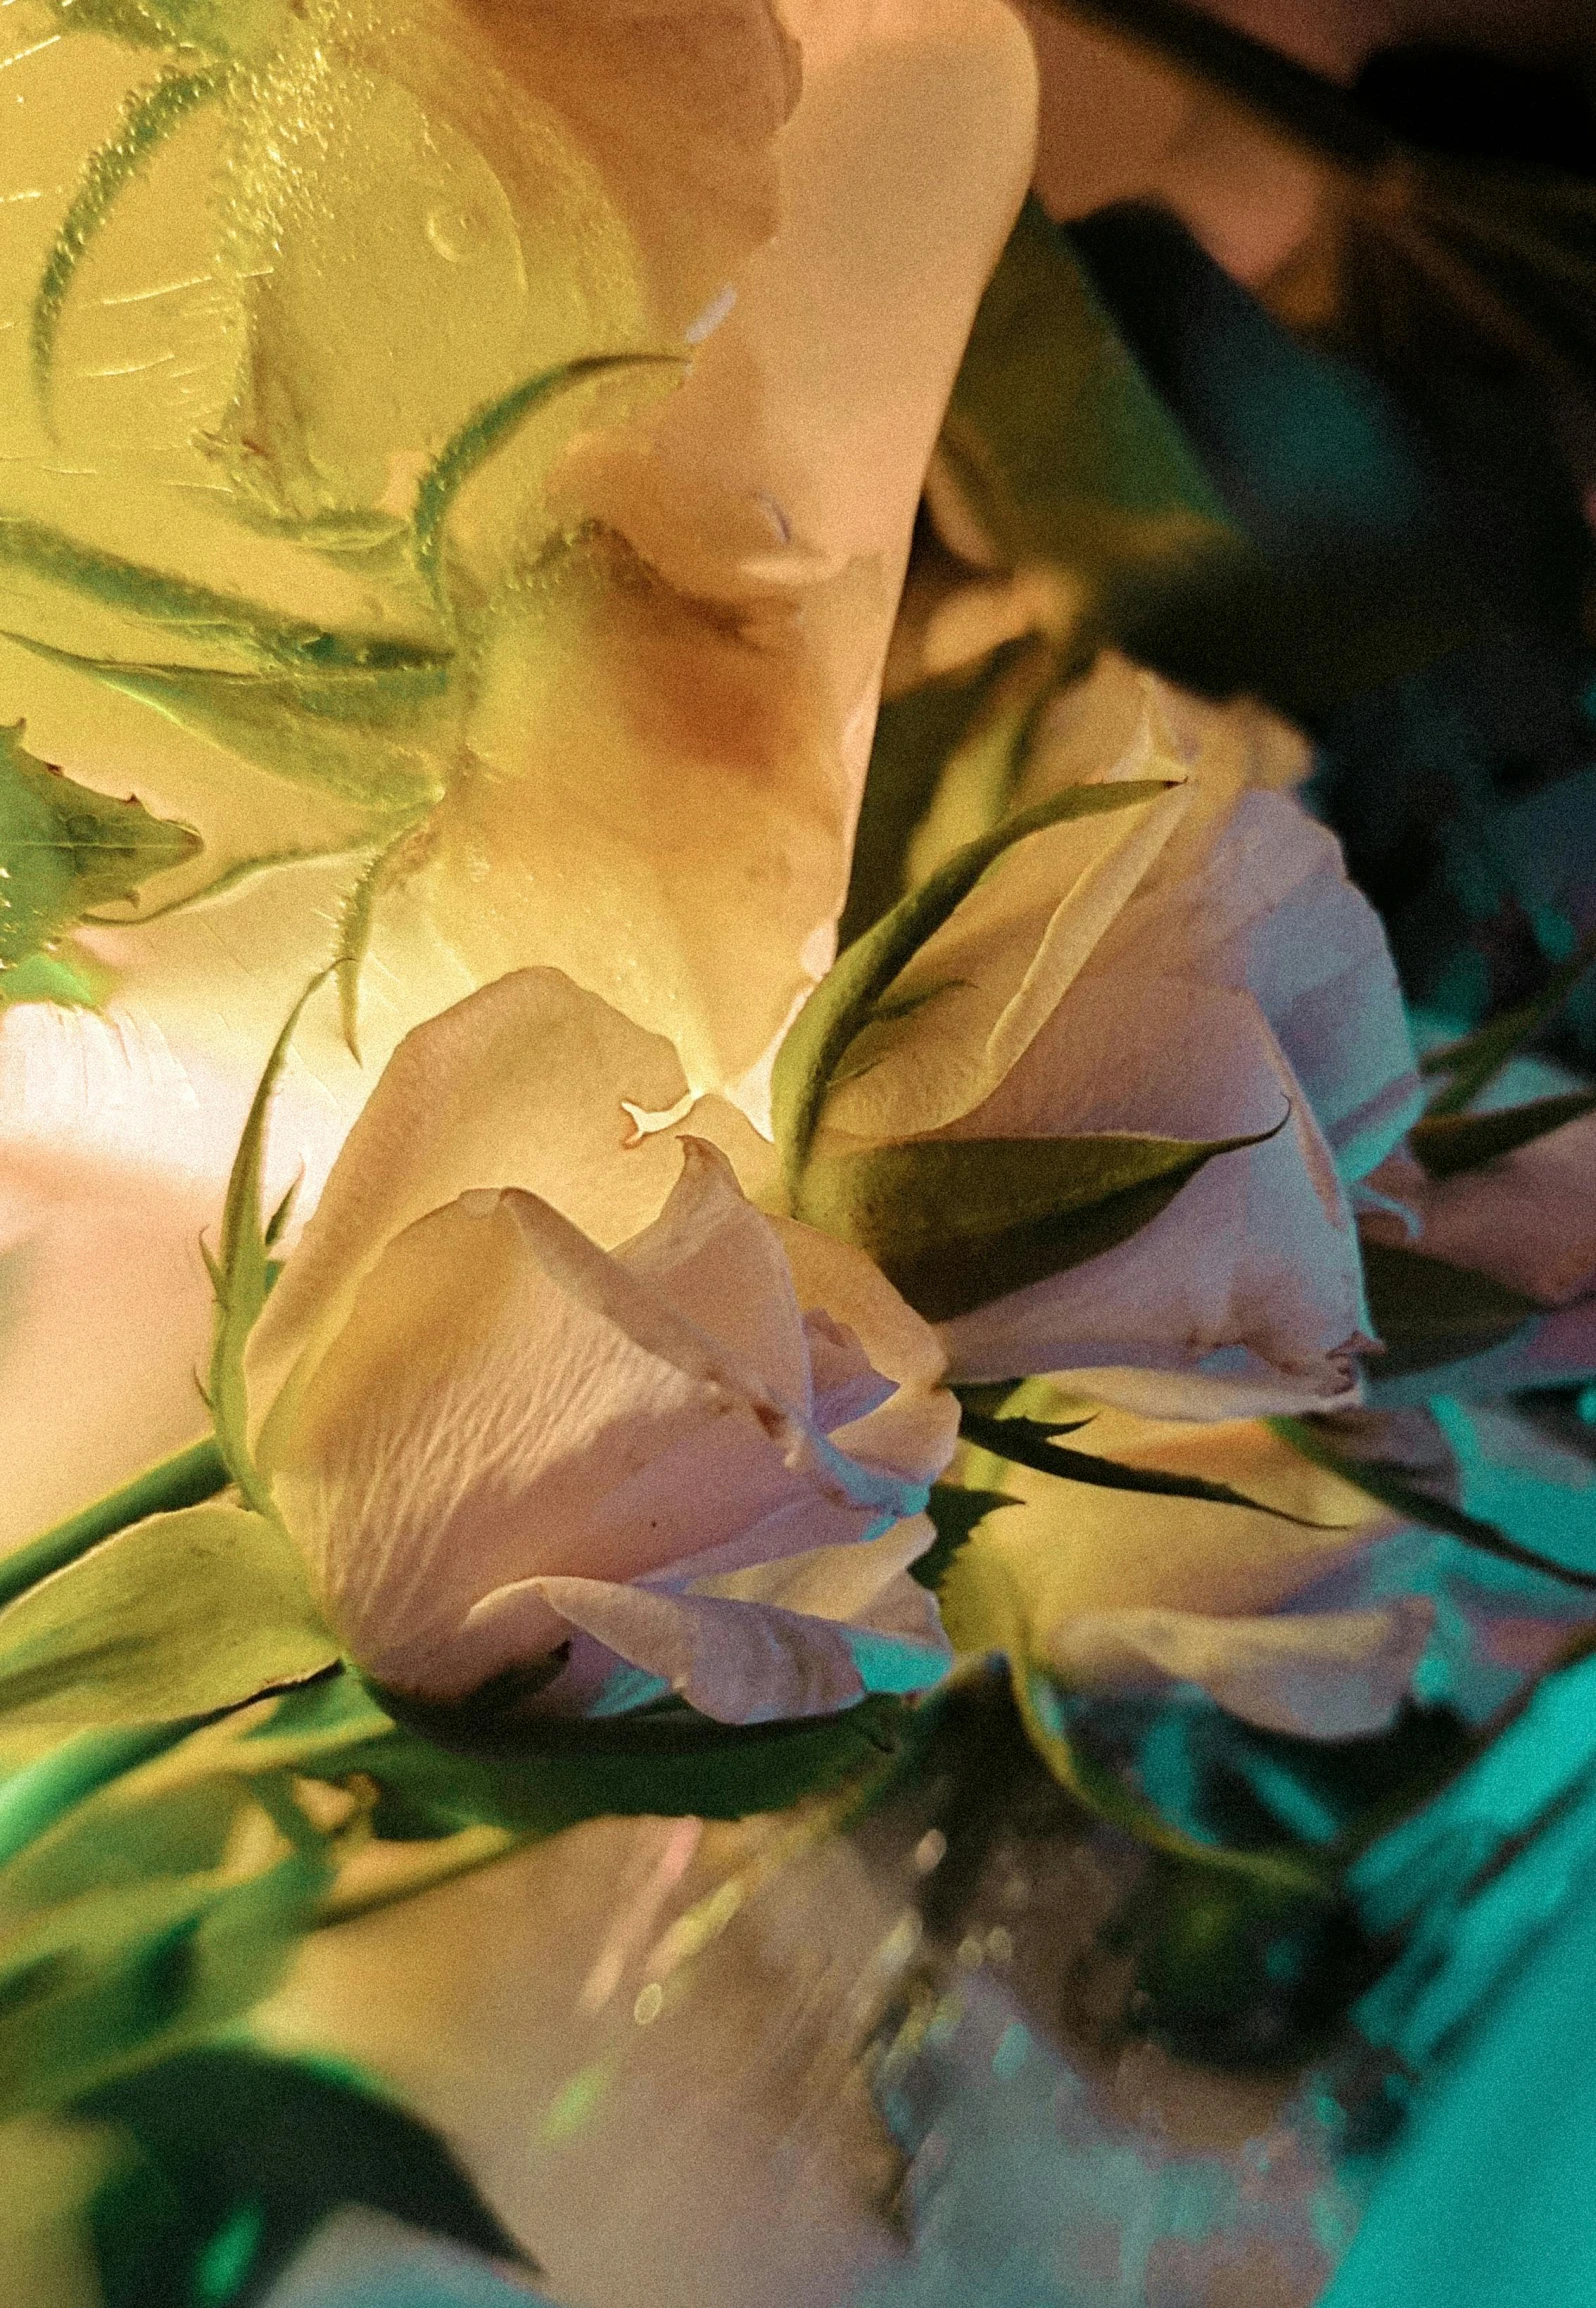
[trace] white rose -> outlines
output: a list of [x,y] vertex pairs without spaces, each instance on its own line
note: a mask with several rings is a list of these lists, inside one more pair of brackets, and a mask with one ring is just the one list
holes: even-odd
[[[249,1346],[249,1390],[257,1466],[346,1653],[384,1688],[428,1699],[457,1699],[506,1673],[549,1661],[556,1707],[613,1706],[668,1688],[719,1720],[744,1722],[833,1711],[875,1690],[913,1690],[939,1679],[948,1656],[931,1597],[905,1574],[932,1540],[926,1487],[952,1454],[957,1417],[934,1336],[858,1254],[751,1207],[721,1152],[698,1137],[626,1150],[622,1091],[650,1093],[672,1054],[552,972],[505,978],[406,1038],[354,1129]],[[654,1222],[633,1234],[628,1215],[669,1169],[680,1172]],[[614,1247],[604,1247],[555,1204],[575,1209]]]
[[[1067,1371],[1073,1389],[1138,1408],[1190,1416],[1323,1409],[1354,1400],[1368,1321],[1347,1190],[1390,1150],[1419,1109],[1419,1090],[1398,986],[1378,918],[1346,879],[1336,843],[1289,794],[1241,788],[1233,775],[1187,771],[1151,686],[1138,741],[1095,785],[1167,784],[1130,805],[1033,829],[1002,852],[887,986],[838,1065],[795,1206],[861,1241],[914,1298],[913,1268],[938,1266],[937,1222],[956,1232],[962,1213],[932,1206],[935,1179],[965,1144],[973,1192],[991,1147],[994,1178],[1048,1161],[1039,1143],[1097,1136],[1200,1146],[1257,1138],[1202,1162],[1152,1219],[1091,1255],[1035,1249],[983,1260],[976,1241],[953,1288],[932,1281],[916,1303],[942,1323],[954,1374],[971,1380]],[[903,1255],[903,1210],[882,1197],[883,1151],[909,1181],[901,1200],[927,1238],[913,1256]],[[1061,775],[1053,798],[1091,786]],[[1048,1216],[1038,1187],[1032,1221]]]

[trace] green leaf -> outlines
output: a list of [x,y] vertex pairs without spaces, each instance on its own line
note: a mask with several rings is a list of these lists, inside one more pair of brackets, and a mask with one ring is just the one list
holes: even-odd
[[196,72],[174,71],[163,75],[153,86],[136,90],[126,99],[114,136],[90,156],[49,255],[35,297],[31,329],[35,381],[41,400],[47,402],[57,329],[65,301],[81,261],[120,194],[162,144],[196,108],[215,100],[228,85],[225,70]]
[[223,1215],[220,1254],[212,1268],[216,1303],[209,1399],[219,1449],[231,1476],[250,1506],[271,1517],[270,1497],[254,1467],[248,1440],[248,1409],[243,1370],[244,1348],[274,1279],[261,1208],[264,1135],[272,1095],[286,1059],[292,1036],[307,1002],[331,973],[323,970],[309,982],[287,1018],[270,1055],[251,1104],[229,1180]]
[[1576,952],[1554,970],[1539,994],[1453,1043],[1422,1056],[1419,1071],[1428,1076],[1447,1075],[1447,1085],[1433,1101],[1427,1119],[1460,1115],[1470,1106],[1512,1056],[1550,1023],[1596,960],[1596,934],[1583,940]]
[[1578,1091],[1540,1098],[1515,1107],[1481,1114],[1431,1112],[1416,1124],[1409,1135],[1412,1148],[1428,1174],[1439,1179],[1466,1172],[1508,1154],[1596,1110],[1596,1091]]
[[242,2042],[187,2050],[93,2091],[72,2104],[75,2119],[116,2128],[123,2154],[93,2199],[89,2223],[106,2308],[168,2308],[177,2299],[213,2308],[261,2297],[325,2217],[346,2204],[370,2207],[498,2260],[536,2270],[438,2134],[395,2102],[374,2078],[347,2064],[277,2056]]
[[1585,1590],[1596,1592],[1596,1574],[1586,1573],[1522,1546],[1493,1524],[1472,1515],[1417,1483],[1402,1467],[1362,1458],[1338,1448],[1321,1426],[1298,1418],[1278,1417],[1268,1421],[1275,1431],[1302,1455],[1356,1487],[1406,1519],[1458,1539],[1487,1554]]
[[195,1505],[213,1497],[229,1483],[227,1468],[213,1440],[209,1436],[0,1559],[0,1610],[52,1573],[73,1562],[114,1533],[146,1517]]
[[982,301],[945,420],[940,452],[955,486],[1007,566],[1046,560],[1068,570],[1109,631],[1212,560],[1243,560],[1247,551],[1179,427],[1149,386],[1098,302],[1067,240],[1032,199],[1023,210]]
[[922,1139],[809,1161],[794,1199],[796,1216],[865,1250],[916,1309],[930,1321],[947,1321],[1111,1249],[1152,1221],[1211,1158],[1261,1142],[1257,1136],[1203,1143],[1106,1134],[1052,1139]]
[[222,1869],[189,1878],[158,1878],[87,1893],[8,1936],[0,1948],[0,2118],[57,2106],[238,2019],[278,1984],[332,1877],[331,1857],[312,1848],[297,1848],[241,1882]]
[[459,491],[469,478],[537,410],[582,381],[636,367],[685,367],[684,358],[673,354],[621,353],[583,356],[536,375],[475,410],[445,446],[420,482],[412,520],[416,563],[437,594],[441,584],[441,558],[446,518]]
[[1157,799],[1168,787],[1168,780],[1142,780],[1070,787],[1014,817],[958,851],[919,889],[907,896],[841,956],[803,1008],[777,1054],[772,1089],[774,1130],[794,1208],[828,1091],[850,1044],[870,1021],[875,1006],[912,957],[952,913],[990,865],[1014,843],[1051,825],[1126,808]]
[[136,1523],[49,1577],[0,1612],[0,1729],[150,1723],[233,1708],[271,1688],[303,1681],[336,1663],[339,1651],[315,1607],[297,1549],[276,1525],[240,1507],[206,1503]]
[[1362,1247],[1369,1306],[1375,1330],[1387,1349],[1378,1366],[1379,1375],[1395,1377],[1445,1365],[1499,1346],[1541,1310],[1537,1302],[1481,1273],[1402,1246],[1365,1240]]
[[932,1484],[926,1510],[937,1532],[935,1543],[909,1567],[909,1576],[935,1594],[957,1556],[987,1515],[1000,1508],[1022,1503],[1004,1493],[967,1487],[957,1483],[944,1482]]
[[1226,1484],[1149,1468],[1135,1467],[1062,1445],[1055,1438],[1060,1428],[1017,1415],[991,1417],[965,1409],[961,1414],[960,1433],[965,1440],[1005,1461],[1065,1479],[1107,1489],[1237,1507],[1270,1515],[1304,1529],[1333,1530],[1341,1526],[1321,1523],[1249,1497]]
[[75,783],[23,750],[21,722],[0,732],[0,974],[27,963],[94,906],[132,897],[144,881],[189,859],[199,847],[198,836],[185,826],[153,817],[134,799],[117,800]]

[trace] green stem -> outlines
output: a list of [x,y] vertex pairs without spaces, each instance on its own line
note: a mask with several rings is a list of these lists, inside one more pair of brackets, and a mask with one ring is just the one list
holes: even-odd
[[231,1478],[214,1440],[208,1436],[0,1559],[0,1609],[56,1571],[73,1562],[104,1539],[148,1516],[204,1502],[226,1488]]

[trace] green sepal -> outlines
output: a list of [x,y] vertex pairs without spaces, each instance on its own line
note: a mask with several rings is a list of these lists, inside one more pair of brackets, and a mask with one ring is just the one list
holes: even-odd
[[118,800],[80,785],[28,753],[21,743],[23,723],[0,729],[0,865],[5,871],[0,893],[0,1001],[15,997],[4,976],[39,957],[42,950],[96,906],[133,898],[143,881],[186,861],[200,848],[199,837],[185,825],[151,816],[136,799]]
[[[428,674],[447,661],[448,651],[428,642],[379,631],[339,631],[306,619],[280,615],[238,596],[223,593],[89,545],[61,531],[18,515],[0,515],[0,573],[11,568],[30,578],[67,589],[107,609],[159,627],[192,646],[235,651],[238,672],[318,679],[351,674]],[[52,645],[8,627],[5,637],[53,655]]]
[[248,1409],[243,1370],[244,1349],[274,1279],[262,1209],[264,1136],[271,1100],[304,1006],[332,972],[323,970],[309,982],[288,1016],[269,1057],[249,1110],[230,1176],[223,1212],[220,1251],[212,1266],[216,1305],[208,1396],[218,1445],[231,1477],[250,1506],[270,1517],[270,1496],[255,1468],[248,1440]]
[[1338,1448],[1321,1425],[1294,1417],[1275,1417],[1268,1422],[1280,1437],[1305,1457],[1412,1522],[1450,1536],[1499,1559],[1585,1590],[1596,1591],[1596,1574],[1584,1572],[1522,1546],[1490,1522],[1473,1515],[1415,1482],[1402,1467],[1362,1458]]
[[730,1819],[773,1810],[885,1769],[899,1750],[909,1711],[899,1698],[872,1696],[837,1714],[742,1726],[720,1725],[676,1700],[608,1719],[531,1718],[508,1713],[489,1724],[456,1722],[452,1747],[439,1744],[434,1721],[426,1736],[395,1724],[370,1693],[364,1711],[354,1712],[357,1677],[348,1674],[311,1687],[261,1731],[263,1744],[276,1740],[281,1725],[343,1708],[344,1726],[306,1753],[299,1767],[319,1778],[367,1774],[381,1792],[372,1820],[377,1834],[406,1840],[444,1836],[475,1825],[496,1827],[519,1837],[549,1835],[597,1816],[652,1814]]
[[298,1551],[276,1524],[239,1507],[205,1503],[135,1523],[36,1585],[0,1613],[0,1729],[130,1725],[219,1712],[323,1672],[338,1661],[338,1648],[315,1607]]
[[685,368],[685,359],[680,355],[638,352],[580,356],[525,380],[473,412],[443,448],[420,482],[412,518],[415,561],[436,594],[441,590],[441,557],[446,519],[459,491],[474,473],[536,411],[579,383],[630,368],[649,367]]
[[1505,1342],[1542,1309],[1535,1300],[1473,1269],[1462,1267],[1403,1246],[1366,1240],[1361,1244],[1370,1315],[1387,1352],[1377,1365],[1377,1375],[1395,1377],[1442,1366],[1484,1352]]
[[918,889],[912,892],[843,953],[802,1009],[778,1052],[772,1079],[773,1128],[795,1210],[825,1101],[849,1045],[871,1020],[876,1005],[894,980],[995,861],[1016,842],[1053,825],[1151,802],[1168,790],[1170,780],[1136,780],[1069,787],[961,848]]
[[129,661],[78,654],[15,632],[7,637],[30,652],[152,708],[173,725],[223,747],[254,767],[363,810],[391,814],[415,811],[440,797],[444,789],[438,759],[449,709],[449,668],[442,660],[365,670],[289,673],[276,669],[243,672]]
[[47,403],[57,330],[65,301],[81,262],[119,196],[169,136],[197,109],[219,97],[228,83],[226,70],[173,71],[164,74],[151,86],[134,90],[126,100],[114,136],[90,155],[47,260],[34,300],[31,333],[35,384],[41,400]]
[[926,1510],[938,1535],[932,1546],[909,1567],[909,1576],[930,1592],[936,1593],[961,1551],[990,1512],[1023,1503],[1005,1493],[969,1487],[955,1482],[939,1482],[931,1486]]
[[1540,1098],[1511,1108],[1478,1114],[1435,1110],[1421,1119],[1410,1132],[1411,1148],[1431,1178],[1443,1178],[1473,1170],[1504,1156],[1596,1110],[1596,1091],[1578,1091]]
[[235,2040],[188,2050],[90,2092],[71,2105],[73,2119],[115,2128],[120,2155],[91,2201],[88,2224],[105,2308],[168,2308],[176,2299],[221,2308],[261,2299],[324,2218],[346,2205],[365,2206],[533,2274],[536,2266],[499,2220],[439,2134],[392,2099],[377,2079],[342,2061],[284,2057]]
[[930,1321],[947,1321],[1114,1248],[1151,1222],[1210,1159],[1260,1142],[1267,1133],[1209,1143],[1112,1134],[1044,1139],[920,1139],[809,1161],[794,1197],[796,1216],[865,1250],[915,1309]]
[[1072,1430],[1016,1415],[988,1416],[965,1409],[961,1412],[960,1433],[967,1442],[1001,1460],[1064,1479],[1111,1490],[1221,1505],[1267,1514],[1304,1529],[1327,1531],[1343,1527],[1314,1521],[1239,1492],[1227,1484],[1161,1470],[1131,1466],[1088,1452],[1070,1448],[1056,1440],[1058,1433]]

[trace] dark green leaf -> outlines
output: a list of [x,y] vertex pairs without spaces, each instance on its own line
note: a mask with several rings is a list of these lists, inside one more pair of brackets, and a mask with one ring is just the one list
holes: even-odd
[[442,2138],[392,2100],[374,2080],[348,2065],[280,2057],[237,2042],[191,2049],[88,2093],[70,2109],[76,2119],[117,2128],[124,2154],[92,2202],[89,2224],[106,2308],[240,2308],[260,2299],[324,2218],[346,2204],[370,2207],[493,2258],[533,2270],[533,2264],[488,2206]]
[[772,1087],[774,1129],[790,1191],[796,1197],[827,1094],[849,1045],[867,1024],[881,996],[992,863],[1017,841],[1052,825],[1154,801],[1169,788],[1166,781],[1147,780],[1070,787],[1014,817],[956,853],[923,886],[906,897],[841,956],[803,1008],[777,1054]]
[[1002,1507],[1022,1503],[1006,1494],[968,1487],[955,1483],[935,1483],[931,1487],[927,1510],[937,1533],[935,1544],[909,1567],[911,1578],[934,1593],[958,1554],[987,1515]]
[[867,1251],[914,1307],[930,1321],[949,1320],[1111,1249],[1151,1222],[1208,1160],[1260,1142],[1256,1137],[1200,1143],[1108,1134],[1054,1139],[973,1140],[925,1139],[810,1160],[794,1198],[796,1216]]
[[1410,1133],[1411,1147],[1431,1177],[1443,1178],[1473,1170],[1523,1147],[1596,1109],[1596,1091],[1580,1091],[1545,1097],[1511,1108],[1479,1114],[1433,1112],[1419,1121]]
[[1536,1302],[1482,1274],[1402,1246],[1364,1240],[1363,1258],[1370,1310],[1375,1329],[1387,1351],[1378,1364],[1379,1375],[1395,1377],[1439,1366],[1486,1351],[1504,1342],[1540,1309]]
[[1154,1469],[1131,1466],[1088,1452],[1072,1449],[1055,1440],[1059,1428],[1020,1416],[990,1417],[966,1410],[961,1414],[960,1431],[964,1439],[1004,1460],[1068,1480],[1106,1489],[1237,1507],[1268,1514],[1302,1528],[1322,1531],[1341,1528],[1295,1515],[1279,1507],[1249,1497],[1226,1484]]
[[[367,1774],[382,1791],[375,1819],[378,1833],[403,1838],[442,1836],[476,1824],[501,1827],[517,1835],[548,1835],[589,1818],[611,1814],[664,1814],[729,1819],[779,1808],[883,1768],[897,1748],[906,1714],[903,1701],[874,1696],[836,1715],[744,1726],[719,1725],[676,1702],[618,1717],[590,1720],[508,1717],[488,1730],[474,1717],[457,1725],[459,1747],[440,1745],[435,1717],[426,1736],[391,1726],[374,1705],[344,1733],[309,1749],[301,1767],[319,1778]],[[310,1720],[337,1699],[344,1676],[306,1693]]]
[[144,881],[187,860],[199,847],[199,837],[184,825],[151,817],[135,799],[117,800],[77,784],[23,750],[21,722],[0,731],[0,972],[12,971],[29,960],[95,906],[132,897]]
[[1147,598],[1188,582],[1194,567],[1245,558],[1245,549],[1178,426],[1150,388],[1102,310],[1067,240],[1032,201],[1022,213],[982,302],[949,407],[940,450],[954,484],[1007,565],[1049,560],[1070,571],[1111,625]]

